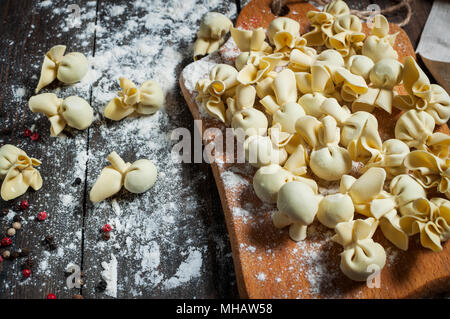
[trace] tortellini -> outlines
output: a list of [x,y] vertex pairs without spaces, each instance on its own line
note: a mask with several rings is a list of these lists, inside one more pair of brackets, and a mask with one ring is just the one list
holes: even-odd
[[303,116],[296,121],[296,130],[314,150],[311,153],[309,165],[314,174],[323,179],[329,181],[339,180],[342,176],[350,171],[352,166],[352,161],[346,149],[343,148],[338,145],[340,138],[340,132],[335,119],[330,116],[326,116],[320,121],[313,117],[309,116]]
[[435,197],[430,200],[423,198],[418,199],[413,202],[413,206],[409,213],[401,217],[400,224],[410,236],[420,233],[420,241],[422,246],[430,249],[436,252],[442,251],[443,248],[441,242],[444,242],[450,238],[450,201],[442,198]]
[[437,187],[437,190],[442,193],[450,199],[450,158],[443,159],[425,151],[421,150],[417,150],[410,153],[405,157],[404,164],[407,169],[411,170],[413,175],[416,177],[420,184],[426,188]]
[[324,8],[322,12],[318,11],[310,11],[306,14],[308,18],[311,23],[313,30],[303,35],[307,41],[308,45],[313,46],[318,46],[325,45],[330,48],[329,38],[333,35],[333,23],[336,18],[350,13],[350,9],[344,1],[340,0],[334,0],[327,4]]
[[90,192],[90,200],[94,203],[99,202],[118,193],[123,185],[129,192],[138,194],[149,190],[155,183],[157,176],[157,169],[151,161],[146,159],[137,160],[132,164],[124,162],[116,152],[111,152],[107,158],[111,165],[104,168],[97,179]]
[[231,20],[222,14],[217,12],[209,12],[203,16],[200,26],[200,28],[197,34],[197,39],[194,45],[194,60],[198,60],[198,59],[219,49],[219,47],[224,41],[225,36],[229,31],[232,26]]
[[371,113],[360,111],[354,113],[345,120],[342,125],[341,138],[341,144],[346,147],[352,160],[355,161],[359,161],[366,163],[376,155],[382,147],[382,143],[378,131],[378,121]]
[[258,169],[253,178],[253,187],[258,198],[262,201],[266,203],[276,203],[277,201],[278,192],[283,185],[288,182],[295,181],[299,181],[304,183],[308,185],[317,193],[318,188],[316,182],[311,179],[299,176],[296,176],[287,170],[276,164],[269,164],[271,165],[264,166]]
[[419,111],[424,111],[432,116],[436,124],[441,125],[449,121],[450,117],[450,96],[442,87],[436,84],[431,84],[428,78],[418,65],[416,61],[410,56],[405,58],[403,76],[403,83],[408,95],[397,95],[394,100],[394,105],[402,110],[415,109]]
[[393,88],[401,82],[402,78],[402,71],[403,67],[401,63],[394,59],[383,59],[376,62],[369,74],[370,82],[372,83],[372,87],[368,88],[367,92],[361,95],[352,103],[352,111],[363,111],[372,112],[376,108],[380,108],[391,114],[392,110],[392,106],[394,95]]
[[354,208],[353,203],[351,198],[346,194],[336,193],[338,194],[327,195],[320,201],[318,209],[317,216],[318,220],[324,225],[329,228],[335,228],[338,223],[345,222],[349,222],[353,220],[354,214]]
[[44,87],[50,84],[56,79],[67,84],[72,84],[78,82],[84,77],[88,70],[88,60],[82,53],[76,52],[72,52],[65,55],[66,46],[62,45],[58,45],[51,48],[45,55],[41,71],[39,82],[35,91],[36,94]]
[[395,138],[404,142],[411,148],[421,149],[425,149],[428,142],[433,133],[435,126],[435,122],[432,116],[427,113],[423,111],[418,111],[414,109],[408,111],[401,115],[397,122],[395,126]]
[[267,30],[267,33],[270,43],[275,46],[275,51],[279,51],[285,47],[289,48],[293,48],[297,40],[300,36],[300,24],[296,21],[292,19],[284,17],[280,17],[271,21]]
[[384,16],[380,15],[375,15],[373,22],[372,34],[366,38],[362,47],[362,54],[372,59],[375,63],[385,58],[390,59],[398,59],[398,55],[396,51],[393,47],[395,43],[396,38],[397,34],[389,34],[389,24],[387,20]]
[[66,125],[81,130],[88,128],[93,123],[93,109],[86,100],[76,96],[71,96],[64,99],[58,98],[54,93],[43,93],[30,98],[29,103],[29,107],[32,112],[36,113],[36,112],[45,114],[51,123],[50,131],[52,136],[56,136],[64,129]]
[[226,97],[229,92],[238,85],[237,78],[238,71],[232,66],[224,64],[218,64],[212,68],[209,74],[209,79],[202,79],[197,82],[196,89],[198,92],[197,100],[202,103],[207,113],[225,123],[226,121],[226,111],[224,101],[222,100],[222,96]]
[[318,209],[318,206],[321,196],[317,194],[317,189],[299,181],[292,181],[283,185],[279,190],[277,200],[277,206],[278,210],[272,217],[273,222],[275,227],[279,228],[283,228],[290,225],[289,232],[290,238],[295,241],[300,241],[305,239],[307,234],[307,226],[313,222]]
[[384,248],[379,244],[373,241],[372,237],[378,225],[378,221],[373,218],[368,218],[364,220],[360,219],[337,224],[335,229],[336,233],[332,240],[343,246],[344,250],[341,254],[341,260],[340,267],[342,271],[346,276],[355,281],[366,281],[369,276],[380,271],[385,266],[386,260],[386,254]]
[[43,181],[39,172],[35,167],[39,166],[41,162],[35,158],[31,158],[22,150],[10,144],[5,144],[0,149],[0,177],[3,181],[1,188],[1,198],[6,201],[17,198],[25,193],[30,186],[37,191],[42,187]]
[[403,164],[405,156],[410,152],[408,145],[401,141],[396,139],[390,139],[383,142],[381,150],[378,153],[374,152],[372,157],[365,165],[362,169],[363,173],[367,170],[372,167],[380,167],[384,168],[386,172],[389,177],[393,177],[398,175],[407,173],[407,169]]
[[156,112],[161,108],[164,102],[164,95],[160,86],[157,82],[150,80],[145,81],[139,88],[131,81],[129,79],[121,77],[119,80],[120,86],[123,90],[118,92],[118,96],[109,102],[104,111],[105,117],[115,121],[119,121],[135,112],[139,114],[146,115],[154,114]]
[[233,116],[231,123],[231,127],[235,130],[241,129],[246,136],[257,135],[263,135],[267,132],[268,122],[266,115],[262,112],[254,108],[247,108],[240,111],[236,112]]

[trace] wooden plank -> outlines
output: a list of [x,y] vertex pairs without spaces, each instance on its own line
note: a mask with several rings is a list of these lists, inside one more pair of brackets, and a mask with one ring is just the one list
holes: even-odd
[[[201,6],[192,1],[179,1],[167,2],[163,1],[138,2],[134,5],[128,1],[99,1],[98,26],[94,64],[101,77],[93,89],[93,107],[101,114],[104,107],[119,88],[117,81],[119,76],[125,76],[139,84],[148,79],[154,79],[160,83],[167,94],[165,108],[152,116],[134,117],[117,122],[106,120],[102,115],[89,132],[88,190],[90,190],[100,171],[107,164],[106,155],[114,150],[126,160],[131,162],[140,158],[152,159],[160,172],[157,181],[152,190],[140,195],[133,195],[125,191],[95,206],[88,201],[85,238],[84,267],[87,282],[82,294],[89,298],[107,298],[107,294],[96,291],[102,269],[101,263],[110,261],[112,252],[118,260],[118,298],[164,298],[173,297],[198,298],[235,297],[234,275],[232,270],[230,250],[216,189],[207,164],[175,164],[170,155],[174,141],[170,141],[170,132],[175,128],[184,127],[193,133],[193,120],[181,95],[177,83],[178,75],[184,65],[191,61],[193,40],[202,15],[212,9],[230,16],[236,15],[234,3],[213,1]],[[109,242],[101,240],[98,228],[108,222],[113,228]]]
[[[354,282],[345,277],[339,270],[339,254],[343,249],[330,241],[332,232],[316,222],[310,226],[308,238],[304,241],[296,243],[289,239],[286,230],[280,231],[274,228],[270,216],[275,206],[261,203],[254,193],[251,182],[255,170],[248,165],[234,164],[223,164],[225,155],[218,154],[219,161],[215,161],[212,166],[223,205],[230,235],[241,297],[261,298],[397,298],[428,296],[450,289],[450,276],[448,266],[450,244],[446,243],[442,252],[434,253],[420,246],[415,237],[411,242],[410,249],[406,252],[400,251],[385,239],[379,230],[375,236],[375,241],[379,242],[387,249],[388,261],[381,274],[381,285],[379,289],[370,289],[362,283]],[[210,67],[215,63],[228,62],[234,47],[225,45],[221,50],[222,56],[210,61],[199,61],[190,65],[183,71],[180,82],[183,93],[194,117],[203,121],[203,129],[214,127],[224,130],[225,126],[217,120],[207,116],[199,110],[194,98],[193,85],[199,79],[207,76],[208,62]],[[242,11],[237,20],[237,25],[245,28],[266,27],[273,18],[268,9],[269,0],[253,0]],[[408,55],[414,56],[413,48],[405,32],[391,23],[391,33],[400,32],[395,46],[401,62]],[[379,129],[382,136],[393,137],[393,125],[400,112],[396,109],[392,115],[378,111],[374,112],[380,123]],[[288,16],[301,22],[301,29],[305,28],[306,14],[311,8],[306,4],[295,3],[290,6],[291,10]],[[228,183],[230,173],[239,178],[239,183]],[[449,134],[448,127],[444,124],[439,129]],[[201,69],[204,73],[192,71]],[[235,214],[241,210],[247,213]]]
[[[92,53],[93,35],[85,35],[79,32],[94,22],[96,9],[95,2],[70,1],[81,8],[82,22],[80,29],[69,27],[71,15],[66,1],[19,1],[6,0],[0,2],[1,24],[0,55],[2,59],[0,67],[0,93],[2,108],[0,145],[10,143],[18,146],[32,156],[41,160],[42,164],[39,169],[44,180],[43,188],[39,192],[29,191],[18,199],[7,202],[0,200],[0,210],[10,209],[8,216],[1,219],[2,234],[10,227],[14,210],[24,219],[21,229],[13,239],[12,252],[22,248],[29,248],[35,264],[31,278],[23,280],[21,273],[21,265],[25,262],[24,258],[4,262],[0,280],[0,298],[44,298],[49,293],[54,293],[60,298],[69,298],[78,291],[66,288],[64,269],[70,262],[81,265],[82,227],[87,138],[87,133],[68,129],[64,132],[66,136],[55,138],[50,136],[48,120],[44,116],[31,113],[28,108],[28,100],[33,94],[37,84],[44,55],[55,44],[66,44],[69,51],[80,51],[88,56]],[[65,87],[56,84],[46,88],[41,92],[54,92],[63,97],[76,94],[88,100],[90,96],[89,82],[84,81],[76,85]],[[57,250],[49,251],[41,242],[47,233],[53,235],[58,246]],[[33,127],[41,135],[38,141],[34,142],[23,136],[24,129]],[[31,208],[21,213],[15,208],[22,199],[27,199]],[[38,222],[34,219],[38,212],[46,209],[50,218],[43,222]],[[82,179],[79,185],[74,183],[76,177]]]

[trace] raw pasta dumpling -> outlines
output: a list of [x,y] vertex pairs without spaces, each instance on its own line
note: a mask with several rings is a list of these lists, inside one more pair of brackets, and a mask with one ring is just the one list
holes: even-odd
[[56,136],[64,129],[66,125],[81,130],[88,128],[93,123],[93,109],[86,100],[76,96],[71,96],[64,99],[58,98],[54,93],[43,93],[30,98],[29,105],[30,110],[34,113],[44,113],[49,120],[51,125],[50,130],[52,136]]
[[45,55],[41,71],[39,82],[35,91],[36,94],[44,87],[48,85],[57,79],[64,83],[69,84],[75,83],[79,81],[84,77],[88,70],[88,60],[82,53],[76,52],[72,52],[65,55],[66,46],[62,45],[58,45],[51,48]]
[[318,209],[318,204],[322,196],[317,195],[317,188],[311,188],[311,186],[305,183],[298,181],[292,181],[283,185],[278,192],[277,203],[278,210],[272,217],[273,222],[275,227],[279,228],[283,228],[290,225],[289,232],[290,238],[295,241],[300,241],[305,239],[307,234],[307,226],[313,222]]
[[41,162],[35,158],[31,158],[22,150],[10,144],[5,144],[0,149],[0,177],[3,181],[1,188],[1,198],[6,201],[14,199],[24,194],[30,186],[37,191],[42,187],[43,181],[39,172],[35,167],[39,166]]
[[123,90],[118,92],[118,96],[109,102],[104,111],[105,117],[112,120],[117,121],[121,120],[126,117],[135,112],[139,114],[148,115],[157,112],[162,106],[164,102],[164,95],[160,86],[157,82],[150,80],[146,81],[138,88],[133,82],[126,78],[121,77],[119,80],[120,86]]
[[203,16],[197,36],[197,40],[194,44],[194,60],[198,60],[198,59],[219,49],[219,47],[224,41],[225,36],[229,31],[232,26],[232,23],[230,19],[222,14],[217,12],[209,12]]
[[372,237],[378,225],[378,221],[373,218],[368,218],[364,220],[360,219],[337,224],[335,229],[336,235],[331,239],[343,246],[344,250],[341,254],[341,260],[340,267],[342,271],[346,276],[355,281],[365,281],[371,275],[380,271],[384,266],[386,262],[386,254],[384,248],[379,244],[373,241]]
[[142,193],[150,189],[155,183],[157,176],[157,169],[151,161],[146,159],[137,160],[132,164],[124,162],[122,158],[115,152],[111,152],[107,158],[111,165],[104,168],[94,184],[90,192],[90,200],[95,203],[99,202],[118,193],[123,185],[130,193]]

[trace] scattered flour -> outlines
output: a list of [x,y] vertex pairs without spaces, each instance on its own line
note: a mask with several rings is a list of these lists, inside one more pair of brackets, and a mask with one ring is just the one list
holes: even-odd
[[101,273],[102,278],[106,281],[107,285],[105,292],[107,295],[112,297],[117,298],[117,272],[118,274],[117,260],[114,254],[111,253],[111,260],[109,263],[105,262],[102,262],[102,268],[104,269]]

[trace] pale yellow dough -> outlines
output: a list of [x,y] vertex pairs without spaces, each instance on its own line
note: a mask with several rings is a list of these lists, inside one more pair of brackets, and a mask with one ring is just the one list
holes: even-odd
[[69,84],[75,83],[81,80],[88,71],[88,60],[82,53],[76,52],[72,52],[65,55],[66,46],[62,45],[58,45],[51,48],[45,55],[41,71],[39,82],[35,91],[36,94],[44,87],[48,85],[57,79],[64,83]]
[[150,80],[146,81],[138,88],[133,82],[128,79],[121,77],[119,80],[120,86],[123,90],[118,92],[118,96],[109,102],[105,108],[104,113],[105,117],[112,120],[117,121],[121,120],[126,117],[135,112],[139,114],[148,115],[155,113],[161,108],[164,102],[164,94],[160,86],[157,82]]
[[42,163],[37,159],[28,157],[24,151],[10,144],[5,144],[0,149],[0,177],[3,181],[1,188],[1,198],[6,201],[14,199],[24,194],[30,186],[37,191],[42,187],[43,181],[39,172],[35,167],[39,166]]
[[54,93],[43,93],[30,98],[29,105],[30,110],[34,113],[42,113],[46,115],[51,124],[50,131],[52,136],[57,136],[64,129],[66,125],[81,130],[88,128],[93,123],[93,109],[86,100],[76,96],[71,96],[64,99],[60,99]]
[[155,183],[157,176],[157,169],[153,163],[149,160],[145,159],[138,160],[132,164],[124,162],[116,152],[113,152],[109,154],[107,158],[111,165],[104,168],[97,179],[90,192],[90,200],[95,203],[99,202],[119,192],[123,185],[130,193],[142,193],[150,189]]

